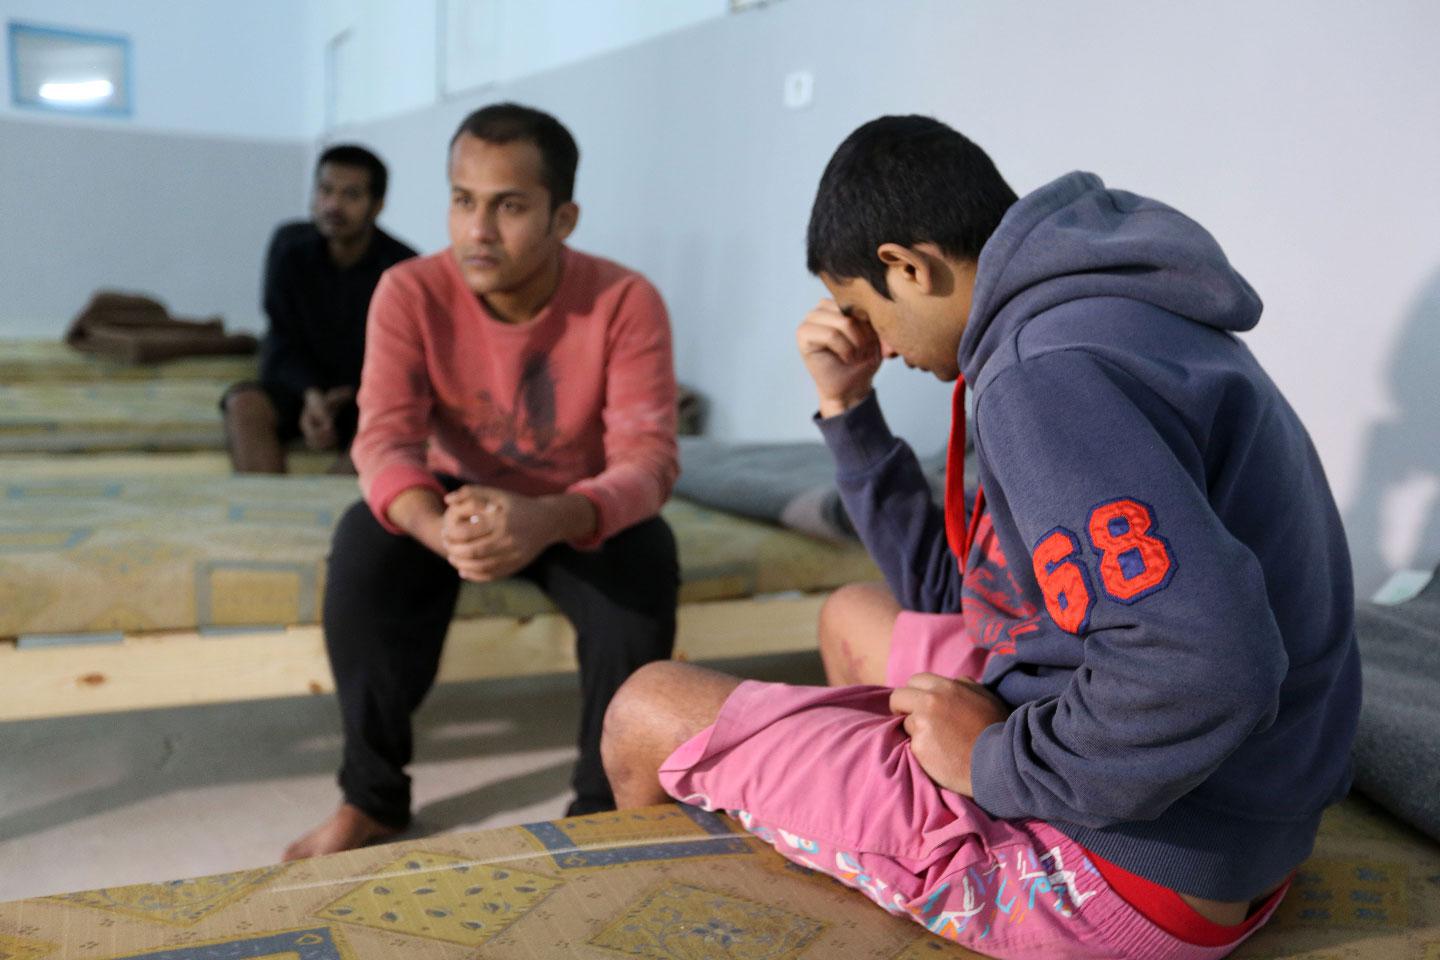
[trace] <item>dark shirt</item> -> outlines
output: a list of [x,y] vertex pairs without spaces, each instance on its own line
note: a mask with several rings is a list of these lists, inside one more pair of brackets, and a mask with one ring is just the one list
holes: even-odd
[[358,262],[341,270],[329,255],[328,243],[310,221],[286,223],[276,230],[267,253],[262,302],[270,324],[261,349],[260,379],[268,390],[302,395],[307,388],[358,387],[363,363],[366,320],[370,299],[382,273],[392,265],[417,255],[414,250],[377,227],[368,249]]

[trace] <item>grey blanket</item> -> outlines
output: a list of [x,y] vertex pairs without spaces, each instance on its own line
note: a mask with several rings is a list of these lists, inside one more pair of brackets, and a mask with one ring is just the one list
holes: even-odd
[[[839,540],[855,537],[854,529],[846,515],[835,486],[833,458],[822,442],[760,443],[732,443],[696,437],[679,438],[681,472],[674,493],[702,505],[777,524],[820,537]],[[945,453],[941,451],[920,460],[938,503],[943,501]],[[973,486],[975,474],[973,464],[967,466],[967,477]]]
[[834,487],[834,462],[825,446],[817,442],[769,443],[730,443],[699,437],[681,437],[679,441],[681,472],[674,491],[687,499],[751,518],[778,522],[783,511],[794,499],[818,487]]
[[1362,602],[1357,609],[1357,628],[1362,660],[1364,702],[1354,749],[1355,787],[1401,818],[1440,841],[1440,569],[1416,597],[1393,607]]

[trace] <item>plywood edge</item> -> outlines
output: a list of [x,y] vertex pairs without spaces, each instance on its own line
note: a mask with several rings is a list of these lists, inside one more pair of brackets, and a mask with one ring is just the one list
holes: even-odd
[[[192,631],[128,634],[120,643],[19,649],[12,643],[0,642],[0,721],[334,693],[320,626],[312,625],[205,637]],[[676,654],[681,659],[699,660],[811,650],[815,648],[815,624],[824,595],[783,595],[682,605],[680,609]],[[440,683],[575,671],[574,631],[558,613],[527,618],[491,617],[461,619],[452,624],[440,669]]]

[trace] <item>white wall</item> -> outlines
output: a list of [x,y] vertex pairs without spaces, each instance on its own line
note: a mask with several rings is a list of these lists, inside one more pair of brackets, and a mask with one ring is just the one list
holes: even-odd
[[[425,249],[444,245],[444,142],[468,110],[503,97],[536,104],[561,116],[581,142],[579,246],[617,258],[650,274],[672,305],[681,377],[712,397],[717,436],[758,440],[809,437],[810,389],[790,344],[794,324],[822,291],[803,269],[803,231],[818,174],[835,145],[857,124],[885,112],[930,112],[977,139],[1022,193],[1078,166],[1182,208],[1210,227],[1268,303],[1262,326],[1247,338],[1310,426],[1348,521],[1364,590],[1392,567],[1440,560],[1440,190],[1434,188],[1440,113],[1440,4],[1411,0],[1362,5],[1336,0],[1212,0],[1094,0],[1081,4],[1028,0],[786,0],[740,15],[723,15],[724,0],[491,0],[501,14],[495,85],[442,99],[442,9],[428,0],[261,0],[248,4],[155,4],[137,0],[0,0],[0,16],[131,34],[136,43],[137,113],[132,121],[86,121],[91,127],[247,138],[245,150],[203,161],[181,148],[173,168],[107,170],[106,163],[148,165],[163,149],[114,154],[104,138],[65,148],[86,161],[47,163],[21,134],[49,122],[13,112],[0,117],[0,241],[22,258],[0,257],[0,287],[69,303],[84,284],[128,257],[164,281],[184,275],[183,309],[233,309],[200,302],[205,286],[251,308],[266,226],[302,210],[313,149],[326,119],[326,41],[350,29],[347,123],[324,137],[370,142],[393,167],[386,227]],[[923,451],[944,443],[947,388],[889,369],[879,381],[889,415]],[[815,102],[799,111],[781,105],[782,78],[799,69],[814,72]],[[256,139],[277,138],[300,159],[245,160]],[[176,247],[208,238],[202,267],[168,264]],[[134,229],[159,206],[165,214],[141,241]],[[28,189],[26,177],[42,177],[49,191]],[[161,146],[199,142],[167,135]]]
[[[434,104],[437,94],[438,0],[308,0],[299,29],[306,42],[301,66],[305,77],[303,107],[307,129],[315,136],[330,126],[380,118]],[[340,34],[346,34],[344,59],[333,65],[327,63],[327,46]]]
[[315,0],[249,0],[239,3],[199,0],[160,3],[153,0],[0,0],[0,29],[10,20],[75,30],[123,34],[130,38],[134,81],[132,117],[79,119],[11,105],[8,64],[0,83],[0,115],[14,114],[33,120],[78,123],[109,128],[145,129],[253,138],[296,140],[314,135],[300,90],[303,79],[307,36],[297,28],[301,11]]
[[[307,122],[312,130],[333,130],[381,119],[536,73],[550,70],[633,45],[726,13],[729,0],[404,0],[308,0],[304,19]],[[344,54],[338,70],[326,62],[326,48],[343,33]]]
[[564,0],[442,0],[445,7],[442,75],[442,87],[446,94],[462,93],[490,83],[511,81],[529,74],[552,69],[649,39],[724,14],[728,7],[726,0],[588,0],[582,4]]
[[279,221],[303,215],[309,150],[301,142],[255,141],[37,122],[0,115],[0,337],[58,338],[95,289],[135,290],[157,296],[182,316],[222,315],[232,329],[264,329],[259,302],[264,250],[270,234]]
[[[680,375],[714,399],[714,433],[733,439],[812,437],[810,389],[790,344],[794,324],[823,291],[803,269],[803,231],[818,175],[834,146],[859,123],[885,112],[927,112],[950,122],[986,147],[1022,194],[1075,167],[1095,170],[1111,184],[1160,197],[1207,224],[1267,301],[1266,318],[1248,340],[1309,425],[1351,526],[1362,589],[1373,587],[1387,567],[1440,560],[1437,472],[1440,430],[1435,382],[1440,371],[1440,198],[1432,169],[1440,150],[1439,5],[1417,0],[1370,5],[1308,0],[1222,0],[1200,5],[1171,0],[1093,0],[1084,4],[931,0],[786,0],[758,11],[713,19],[600,57],[507,82],[462,98],[343,131],[378,147],[394,167],[390,222],[401,235],[429,250],[444,245],[444,144],[463,113],[488,101],[511,98],[555,111],[575,132],[583,153],[577,195],[585,211],[575,245],[615,257],[649,273],[667,297],[674,317]],[[946,388],[893,369],[879,381],[889,415],[924,450],[945,442]],[[782,79],[797,68],[814,71],[815,102],[798,112],[781,106]]]
[[11,106],[8,49],[0,85],[0,336],[58,337],[94,289],[110,286],[153,293],[185,315],[221,314],[234,327],[260,330],[260,271],[266,239],[280,220],[304,215],[310,141],[313,136],[302,95],[306,38],[297,25],[311,0],[264,0],[161,3],[150,0],[0,0],[0,30],[11,20],[76,30],[123,34],[131,39],[133,111],[130,117],[82,117]]

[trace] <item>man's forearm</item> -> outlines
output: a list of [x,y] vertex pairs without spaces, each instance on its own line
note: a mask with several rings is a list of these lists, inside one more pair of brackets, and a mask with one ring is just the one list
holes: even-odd
[[836,485],[846,512],[866,549],[882,570],[897,600],[905,609],[928,613],[958,610],[961,579],[958,566],[947,542],[943,510],[933,502],[925,472],[910,448],[890,431],[872,390],[861,403],[840,415],[816,421],[837,466]]
[[594,504],[586,497],[577,493],[562,493],[540,498],[553,525],[554,537],[553,542],[584,541],[593,536],[599,519]]
[[439,495],[430,489],[417,487],[403,491],[394,498],[387,509],[386,514],[391,523],[440,556],[446,556],[446,551],[440,535],[444,513],[444,504]]

